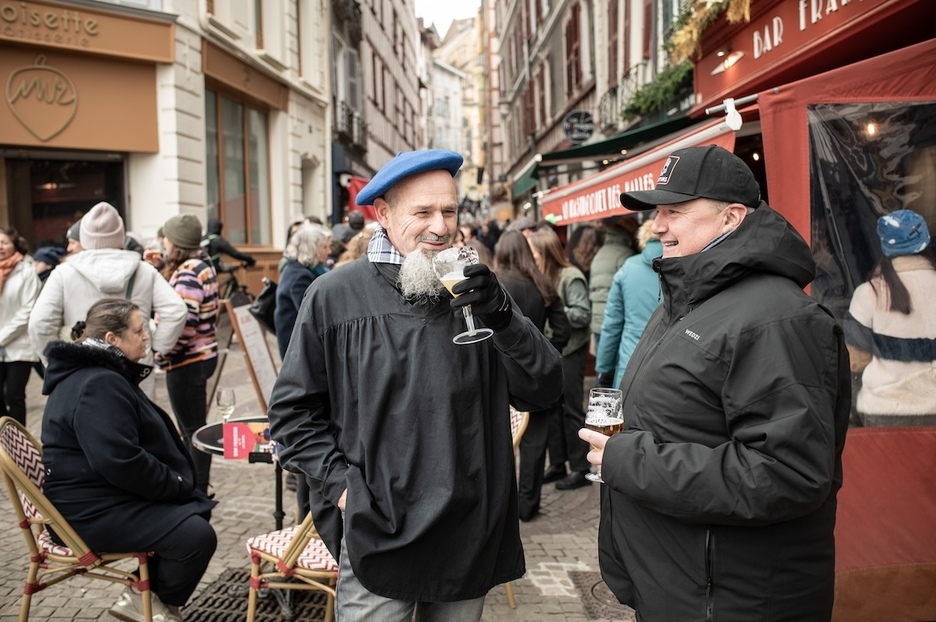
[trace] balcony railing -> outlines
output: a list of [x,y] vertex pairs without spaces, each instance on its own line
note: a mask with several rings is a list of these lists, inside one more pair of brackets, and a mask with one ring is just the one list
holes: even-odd
[[367,124],[362,117],[362,115],[349,106],[342,100],[335,108],[335,129],[339,142],[360,152],[365,153],[367,149]]

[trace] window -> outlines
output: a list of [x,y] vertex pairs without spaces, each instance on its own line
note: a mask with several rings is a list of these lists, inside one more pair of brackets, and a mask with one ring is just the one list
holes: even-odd
[[345,71],[347,87],[346,92],[346,102],[352,109],[359,112],[361,108],[360,67],[360,63],[359,50],[350,47],[345,49]]
[[545,76],[546,72],[545,63],[540,66],[537,76],[538,116],[539,125],[543,126],[547,123],[548,117],[546,104],[547,100],[546,95],[546,81]]
[[619,72],[618,69],[618,8],[619,0],[609,0],[608,5],[608,23],[609,27],[608,50],[608,83],[609,87],[617,85]]
[[644,60],[648,60],[651,58],[652,46],[653,22],[652,15],[652,0],[644,0],[643,13],[643,45],[642,56]]
[[566,95],[571,96],[580,88],[582,79],[582,67],[580,31],[580,17],[581,11],[579,3],[575,3],[571,8],[565,30],[566,50]]
[[206,149],[208,218],[219,218],[223,224],[226,237],[233,243],[250,244],[271,244],[269,169],[268,113],[232,96],[209,89],[206,92]]

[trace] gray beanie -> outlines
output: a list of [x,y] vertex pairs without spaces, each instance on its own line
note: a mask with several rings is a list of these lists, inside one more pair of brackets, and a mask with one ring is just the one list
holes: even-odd
[[80,232],[81,218],[74,223],[67,229],[66,237],[68,239],[80,242]]
[[199,249],[202,236],[202,226],[198,218],[190,214],[176,215],[166,221],[162,228],[165,238],[177,247],[187,250]]
[[105,249],[109,248],[118,249],[124,248],[125,234],[124,222],[115,208],[107,202],[101,202],[92,207],[88,213],[83,216],[80,222],[80,244],[86,250]]

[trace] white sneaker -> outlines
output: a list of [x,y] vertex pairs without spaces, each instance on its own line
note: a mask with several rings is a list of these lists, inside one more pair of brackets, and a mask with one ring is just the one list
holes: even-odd
[[[125,622],[146,622],[145,618],[141,593],[133,588],[128,586],[120,595],[109,611],[110,615]],[[182,616],[179,607],[164,604],[154,592],[150,592],[152,615],[152,622],[182,622]]]

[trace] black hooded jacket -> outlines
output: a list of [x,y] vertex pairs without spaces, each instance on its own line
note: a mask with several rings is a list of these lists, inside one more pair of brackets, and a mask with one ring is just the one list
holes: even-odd
[[145,550],[191,515],[207,515],[216,503],[196,488],[192,461],[167,413],[152,402],[137,385],[152,369],[131,361],[118,354],[90,345],[54,342],[44,350],[49,362],[44,378],[43,393],[49,396],[44,413],[41,437],[45,470],[44,492],[91,548],[108,551]]
[[655,260],[665,298],[651,319],[622,379],[626,431],[611,439],[604,450],[599,559],[605,581],[620,600],[635,607],[645,621],[690,620],[756,622],[829,620],[833,600],[835,499],[842,482],[841,458],[850,406],[849,366],[841,330],[829,312],[802,291],[815,275],[809,247],[782,217],[762,203],[733,233],[711,249],[690,256]]
[[221,221],[216,218],[210,218],[207,223],[205,236],[201,239],[201,245],[209,256],[217,271],[222,265],[222,255],[228,255],[247,264],[247,267],[252,267],[256,262],[255,258],[251,255],[240,251],[229,242],[221,235],[222,225]]

